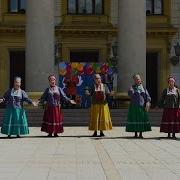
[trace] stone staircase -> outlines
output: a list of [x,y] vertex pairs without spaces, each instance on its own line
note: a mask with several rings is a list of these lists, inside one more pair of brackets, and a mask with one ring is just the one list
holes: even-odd
[[[89,110],[87,109],[63,109],[64,117],[64,125],[67,126],[86,126],[88,125],[89,117]],[[43,109],[41,108],[36,108],[32,109],[28,109],[26,110],[28,119],[29,126],[32,126],[37,127],[41,126],[42,119],[43,115]],[[126,124],[127,114],[128,109],[111,109],[111,114],[112,118],[113,126],[123,126]],[[162,113],[162,111],[160,110],[151,110],[150,115],[150,119],[152,126],[159,126],[160,124]],[[2,124],[2,120],[4,111],[4,109],[0,109],[0,125]]]

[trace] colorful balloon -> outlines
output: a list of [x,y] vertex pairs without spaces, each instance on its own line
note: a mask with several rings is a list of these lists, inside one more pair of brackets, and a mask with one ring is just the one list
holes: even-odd
[[109,67],[113,67],[112,62],[109,62],[108,65]]
[[114,74],[113,73],[113,69],[111,68],[109,68],[108,73],[110,75]]
[[91,66],[87,69],[87,73],[88,75],[93,74],[93,68]]
[[98,67],[99,67],[97,63],[93,63],[92,66],[95,71]]
[[71,65],[67,65],[66,70],[68,74],[71,74],[72,73],[72,69]]
[[61,69],[60,68],[59,73],[61,76],[65,76],[66,74],[66,70],[65,69]]
[[84,68],[82,71],[78,71],[79,76],[80,75],[83,75],[84,73]]
[[63,62],[59,64],[59,69],[66,69],[67,66],[65,62]]
[[78,71],[82,71],[83,69],[83,64],[79,63],[78,62],[77,69]]
[[73,69],[72,72],[73,75],[77,75],[78,73],[79,72],[75,69]]
[[107,65],[107,64],[104,63],[101,67],[100,70],[101,68],[101,73],[103,73],[103,74],[108,72],[108,68],[109,69]]
[[95,71],[97,74],[101,73],[101,70],[99,66]]
[[73,62],[72,64],[71,62],[71,66],[73,69],[77,69],[78,63],[77,62]]

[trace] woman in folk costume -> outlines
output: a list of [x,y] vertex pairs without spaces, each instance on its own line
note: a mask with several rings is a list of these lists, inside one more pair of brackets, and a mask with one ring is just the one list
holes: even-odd
[[160,107],[164,108],[161,124],[160,128],[160,132],[168,133],[168,137],[170,138],[172,132],[172,138],[176,138],[175,133],[180,133],[180,91],[179,89],[175,87],[175,79],[174,77],[170,77],[168,80],[168,88],[167,88],[163,91],[159,105]]
[[48,133],[48,137],[52,137],[52,135],[53,133],[55,137],[58,137],[58,133],[62,133],[63,131],[63,115],[61,111],[61,97],[65,98],[68,101],[73,104],[75,104],[75,101],[72,100],[67,97],[62,89],[56,85],[56,79],[54,75],[50,75],[48,78],[49,82],[49,86],[45,91],[41,97],[38,103],[42,103],[46,102],[45,110],[44,112],[43,121],[41,129],[41,131]]
[[151,99],[149,94],[147,90],[143,87],[141,78],[139,74],[135,74],[133,77],[134,82],[134,86],[133,84],[128,92],[128,94],[130,98],[130,104],[128,113],[128,117],[127,121],[126,130],[128,132],[135,132],[135,138],[137,138],[138,137],[138,133],[139,131],[139,136],[140,138],[144,138],[143,137],[142,133],[146,131],[151,131],[151,126],[149,121],[148,112],[147,112],[150,106],[150,103]]
[[94,86],[91,90],[89,94],[90,95],[92,96],[92,100],[91,111],[90,117],[89,130],[93,130],[94,132],[93,136],[95,137],[97,136],[97,132],[99,129],[100,133],[100,136],[104,136],[103,130],[110,130],[112,129],[112,125],[110,113],[107,101],[107,95],[111,95],[107,86],[101,82],[101,76],[98,74],[96,74],[95,77],[95,82]]
[[7,134],[10,139],[11,135],[15,135],[18,137],[20,137],[20,135],[24,135],[29,134],[29,130],[28,126],[27,119],[25,111],[23,107],[23,102],[26,102],[33,105],[34,106],[36,106],[36,103],[35,103],[30,99],[28,97],[26,93],[26,92],[21,89],[21,79],[20,77],[16,77],[14,80],[14,87],[6,92],[2,99],[0,99],[0,102],[5,102],[6,104],[6,109],[3,120],[1,131],[2,134]]

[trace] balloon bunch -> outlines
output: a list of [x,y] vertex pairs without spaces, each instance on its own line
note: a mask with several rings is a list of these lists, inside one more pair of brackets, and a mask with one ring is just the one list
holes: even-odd
[[106,74],[113,74],[113,72],[112,65],[107,63],[83,63],[73,62],[71,63],[63,62],[59,64],[59,73],[61,76],[65,76],[66,74],[81,75],[85,74],[86,75],[90,75],[95,73]]

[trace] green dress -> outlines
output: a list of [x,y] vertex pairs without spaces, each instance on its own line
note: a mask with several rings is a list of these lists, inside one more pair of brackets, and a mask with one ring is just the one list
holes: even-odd
[[128,93],[131,99],[130,105],[129,107],[127,120],[126,131],[129,132],[140,132],[151,131],[151,127],[149,119],[148,112],[145,111],[144,104],[151,101],[148,91],[143,88],[141,84],[141,86],[133,85],[131,89]]
[[3,134],[10,135],[25,135],[29,134],[29,130],[27,120],[26,114],[24,109],[16,107],[9,107],[7,108],[6,108],[3,120],[3,124],[1,129],[1,133]]
[[23,102],[28,102],[26,103],[32,104],[32,100],[28,98],[27,94],[22,90],[21,89],[16,91],[13,89],[11,89],[7,91],[3,97],[3,99],[6,104],[6,108],[2,124],[1,132],[2,134],[11,135],[24,135],[29,134],[29,131],[27,119],[25,111],[23,107]]

